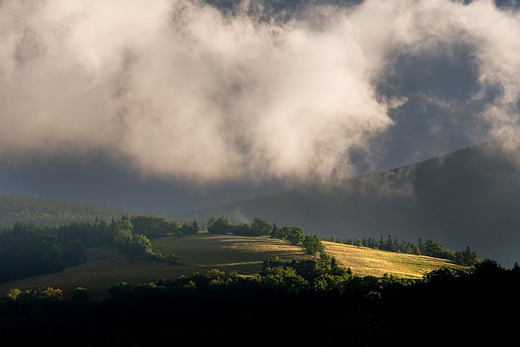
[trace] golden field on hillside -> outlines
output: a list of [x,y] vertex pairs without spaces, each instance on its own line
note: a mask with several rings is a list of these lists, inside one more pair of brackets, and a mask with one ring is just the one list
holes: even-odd
[[346,267],[350,267],[353,273],[360,276],[371,276],[380,277],[387,273],[395,276],[407,278],[421,278],[426,273],[444,266],[460,267],[447,260],[429,257],[383,251],[368,248],[322,241],[325,246],[326,252],[335,257],[340,264]]
[[[5,294],[10,288],[27,289],[41,287],[61,288],[67,297],[73,289],[80,286],[87,288],[95,299],[102,299],[108,296],[108,288],[117,283],[124,282],[135,284],[156,281],[163,278],[173,278],[198,272],[203,273],[213,268],[228,272],[233,271],[246,275],[255,275],[261,270],[263,261],[269,257],[277,256],[283,259],[312,257],[303,253],[301,247],[291,245],[286,241],[264,237],[251,237],[231,235],[216,235],[205,233],[178,238],[170,236],[152,240],[154,251],[166,256],[172,252],[179,252],[183,258],[178,264],[172,265],[167,263],[140,259],[129,259],[115,250],[104,246],[87,250],[88,254],[88,263],[68,268],[58,273],[47,274],[23,279],[7,283],[0,284],[0,295]],[[328,253],[336,258],[342,266],[351,268],[355,275],[379,277],[386,273],[396,276],[410,278],[421,278],[425,273],[443,266],[456,266],[445,260],[422,256],[394,253],[328,242],[323,242]]]

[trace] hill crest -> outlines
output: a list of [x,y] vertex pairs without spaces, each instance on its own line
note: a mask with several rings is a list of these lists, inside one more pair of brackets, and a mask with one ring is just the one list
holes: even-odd
[[192,218],[206,218],[224,215],[235,221],[251,220],[258,216],[281,225],[300,225],[307,234],[316,234],[321,237],[361,237],[386,235],[390,234],[403,240],[436,239],[451,249],[464,249],[467,245],[478,251],[480,258],[491,258],[511,266],[519,257],[516,246],[520,241],[520,215],[516,212],[520,202],[520,147],[516,138],[502,141],[494,141],[467,148],[411,165],[357,177],[337,183],[318,184],[294,189],[234,203],[186,213],[181,216]]

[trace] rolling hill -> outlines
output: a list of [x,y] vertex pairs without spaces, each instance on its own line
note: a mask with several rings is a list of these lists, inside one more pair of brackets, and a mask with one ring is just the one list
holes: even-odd
[[454,152],[419,163],[391,170],[379,172],[335,183],[319,184],[285,191],[253,199],[186,213],[180,216],[186,218],[205,218],[224,215],[236,222],[261,217],[281,225],[300,225],[306,234],[316,234],[321,237],[375,237],[391,235],[402,240],[417,242],[418,238],[439,240],[447,249],[460,250],[468,246],[478,251],[480,258],[491,258],[510,266],[520,258],[520,253],[517,246],[520,242],[520,148],[518,140],[506,140],[486,143]]
[[[120,282],[135,284],[156,281],[163,278],[175,278],[181,275],[189,275],[195,272],[204,273],[212,268],[228,272],[236,270],[239,274],[250,275],[257,274],[262,268],[263,260],[269,257],[277,256],[283,259],[299,259],[312,256],[304,254],[301,247],[293,246],[285,241],[264,237],[250,237],[231,235],[216,235],[204,233],[179,238],[171,236],[152,240],[154,250],[163,254],[178,252],[182,255],[181,261],[176,265],[139,259],[132,260],[105,246],[88,249],[88,263],[67,268],[62,272],[37,276],[0,284],[0,295],[4,295],[10,288],[27,289],[41,287],[61,288],[66,295],[70,295],[73,289],[80,286],[87,288],[94,298],[99,300],[108,297],[108,288]],[[326,250],[337,259],[341,266],[350,267],[354,274],[361,276],[381,276],[385,273],[407,278],[421,278],[423,274],[443,266],[456,266],[445,260],[422,256],[394,253],[325,242]]]
[[205,233],[178,238],[173,236],[151,240],[154,250],[165,255],[172,252],[180,252],[183,258],[177,265],[140,259],[131,260],[115,250],[105,246],[87,249],[88,261],[84,264],[67,268],[61,272],[36,276],[6,283],[0,284],[0,295],[12,288],[24,289],[49,286],[62,289],[66,293],[70,293],[77,286],[87,287],[94,297],[100,299],[108,296],[108,288],[120,282],[126,282],[132,284],[154,281],[164,278],[175,278],[181,275],[189,275],[195,272],[204,273],[208,270],[214,268],[225,271],[235,270],[242,274],[251,274],[258,273],[261,269],[263,260],[272,256],[278,256],[283,259],[305,257],[301,247],[292,246],[281,240],[261,238],[249,238],[231,235],[213,235]]

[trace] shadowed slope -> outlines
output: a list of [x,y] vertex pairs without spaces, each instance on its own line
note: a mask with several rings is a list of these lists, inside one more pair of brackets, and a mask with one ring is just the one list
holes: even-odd
[[144,283],[165,278],[175,278],[181,275],[189,275],[195,272],[203,273],[211,269],[217,269],[228,272],[234,270],[241,274],[254,274],[260,271],[264,260],[269,257],[278,256],[283,259],[289,259],[307,257],[301,247],[293,246],[281,240],[259,237],[246,237],[231,235],[212,235],[207,233],[187,236],[179,239],[173,236],[165,237],[152,240],[154,250],[166,255],[172,252],[179,252],[183,258],[177,265],[141,259],[129,259],[115,250],[104,246],[88,249],[88,263],[67,268],[59,273],[48,274],[26,278],[15,281],[0,284],[0,295],[13,288],[26,289],[49,286],[62,289],[64,293],[70,294],[74,288],[81,286],[87,288],[94,298],[99,299],[105,298],[108,294],[108,288],[120,282],[126,282],[132,284]]
[[290,190],[249,200],[184,214],[185,217],[207,218],[211,216],[225,215],[236,221],[250,220],[258,216],[281,225],[300,225],[306,234],[316,234],[323,237],[377,237],[391,234],[402,240],[416,242],[418,238],[439,240],[448,249],[459,250],[469,246],[478,251],[481,258],[493,258],[510,266],[520,257],[516,247],[520,242],[520,215],[517,210],[520,205],[520,149],[516,141],[486,143],[405,167],[367,175],[333,184],[323,184]]

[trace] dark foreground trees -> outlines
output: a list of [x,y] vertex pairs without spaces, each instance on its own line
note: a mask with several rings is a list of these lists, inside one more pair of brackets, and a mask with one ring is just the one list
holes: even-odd
[[511,342],[517,335],[516,313],[520,307],[520,299],[516,293],[520,280],[520,269],[506,269],[490,259],[479,264],[473,272],[459,273],[446,269],[435,270],[422,280],[404,280],[390,276],[379,278],[354,276],[347,270],[338,268],[330,262],[316,259],[309,261],[282,261],[273,257],[266,261],[261,274],[257,277],[245,276],[216,270],[136,285],[120,283],[110,288],[110,298],[101,302],[92,302],[85,288],[77,288],[70,300],[64,300],[60,290],[49,288],[34,290],[12,290],[0,299],[0,333],[5,340],[21,345],[51,343],[55,345],[95,346],[150,345],[170,343],[199,345],[206,344],[244,345],[244,340],[256,345],[336,346],[341,345],[368,346],[391,346],[478,345],[485,339],[491,338],[496,344]]

